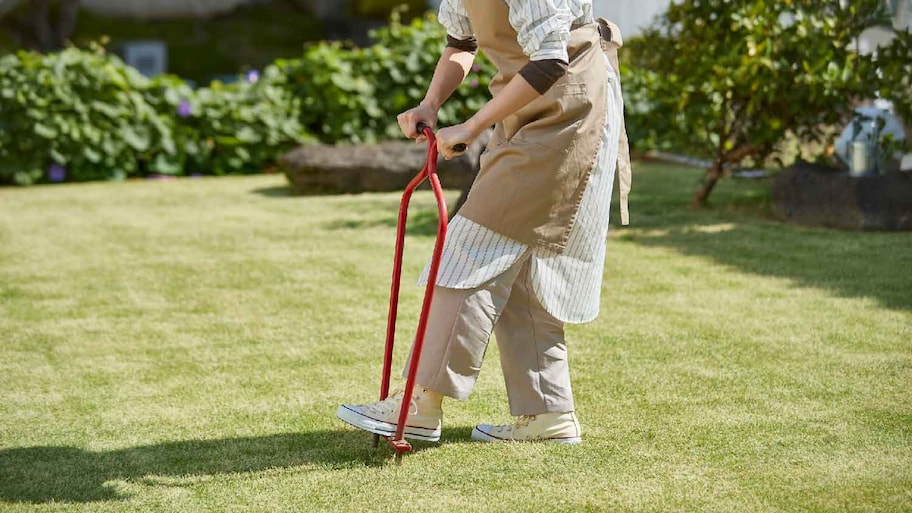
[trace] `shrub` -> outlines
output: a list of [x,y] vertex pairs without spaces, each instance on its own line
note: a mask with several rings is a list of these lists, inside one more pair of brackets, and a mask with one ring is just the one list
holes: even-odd
[[23,51],[0,60],[0,182],[24,185],[44,181],[78,181],[122,178],[155,173],[174,175],[189,173],[216,174],[258,172],[284,150],[304,140],[299,119],[300,102],[291,96],[283,76],[273,67],[265,72],[266,80],[255,84],[240,82],[228,86],[217,83],[195,91],[179,79],[167,75],[151,81],[95,45],[90,52],[70,48],[59,53],[43,55]]
[[96,48],[88,52],[71,49],[49,55],[21,52],[0,59],[0,161],[0,181],[26,185],[43,180],[87,180],[121,178],[138,172],[141,164],[161,152],[174,152],[175,145],[167,118],[150,106],[142,96],[149,82],[137,72]]
[[216,82],[209,87],[193,90],[179,79],[172,76],[157,77],[147,92],[147,100],[157,111],[168,117],[177,144],[174,153],[160,153],[150,166],[150,170],[163,174],[209,174],[218,175],[259,172],[283,152],[309,139],[303,132],[300,122],[300,101],[292,96],[277,69],[271,66],[264,73],[266,79],[253,83],[242,81],[227,85]]
[[854,2],[803,0],[772,2],[756,0],[684,0],[673,3],[632,49],[636,70],[625,79],[631,135],[642,144],[677,149],[712,159],[713,163],[693,198],[694,207],[705,205],[712,189],[726,170],[749,158],[759,162],[775,152],[790,133],[805,141],[821,141],[829,132],[828,127],[846,122],[853,114],[852,100],[871,97],[885,81],[878,76],[893,77],[895,90],[886,91],[890,97],[900,100],[909,94],[902,89],[912,56],[908,33],[900,35],[899,43],[876,60],[853,51],[855,39],[865,27],[889,21],[882,11],[884,4],[879,0],[858,0]]
[[[308,47],[301,59],[277,61],[277,65],[294,92],[303,102],[302,122],[307,129],[329,143],[344,141],[360,142],[400,136],[396,119],[397,114],[418,104],[423,97],[445,43],[445,32],[432,13],[405,24],[401,23],[398,14],[394,13],[390,25],[374,31],[371,35],[376,44],[367,48],[351,48],[338,43],[320,43]],[[489,97],[486,86],[496,70],[483,56],[478,56],[474,71],[441,109],[440,121],[443,125],[464,121],[487,101]]]

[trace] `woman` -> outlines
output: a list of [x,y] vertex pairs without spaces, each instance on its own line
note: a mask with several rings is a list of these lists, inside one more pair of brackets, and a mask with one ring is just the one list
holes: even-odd
[[[616,25],[593,19],[591,0],[443,0],[438,17],[447,30],[447,44],[422,104],[397,116],[406,137],[423,139],[416,129],[419,122],[434,128],[439,108],[465,78],[479,46],[500,71],[491,84],[492,99],[465,123],[437,131],[439,152],[448,160],[458,154],[453,149],[458,143],[471,143],[485,128],[494,125],[494,135],[481,159],[480,171],[467,200],[451,222],[440,269],[405,434],[409,438],[434,441],[440,438],[443,396],[466,400],[476,382],[491,332],[496,335],[514,424],[476,426],[471,438],[484,441],[516,440],[579,443],[582,437],[572,395],[563,324],[590,322],[598,314],[611,193],[616,168],[620,170],[622,224],[627,224],[626,201],[630,180],[616,52],[621,43]],[[387,436],[395,432],[401,391],[376,404],[342,405],[336,415],[356,427]]]

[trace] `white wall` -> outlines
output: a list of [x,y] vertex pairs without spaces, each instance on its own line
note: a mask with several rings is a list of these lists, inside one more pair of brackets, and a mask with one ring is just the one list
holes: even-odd
[[632,37],[640,33],[642,29],[649,25],[655,15],[664,12],[671,0],[593,0],[595,15],[607,18],[615,22],[620,28],[624,38]]
[[[624,37],[631,37],[639,33],[641,29],[651,21],[652,17],[661,12],[668,6],[671,0],[593,0],[595,15],[607,18],[618,24]],[[441,0],[428,0],[428,5],[435,9],[439,6]]]

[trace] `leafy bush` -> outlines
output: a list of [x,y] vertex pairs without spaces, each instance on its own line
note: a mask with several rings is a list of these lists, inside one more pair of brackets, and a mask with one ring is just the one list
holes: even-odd
[[[48,55],[20,52],[0,60],[0,182],[27,184],[44,181],[115,179],[152,174],[221,174],[258,172],[284,150],[309,139],[306,132],[316,133],[325,142],[360,142],[399,137],[396,115],[421,101],[445,42],[445,31],[431,13],[404,25],[395,13],[390,25],[371,33],[377,44],[363,49],[325,42],[309,46],[301,58],[278,61],[254,81],[242,81],[229,85],[216,83],[196,91],[174,75],[148,80],[96,45],[89,51],[71,49]],[[488,100],[487,83],[496,70],[480,55],[473,72],[441,110],[440,123],[449,125],[467,119]]]
[[747,158],[761,160],[773,153],[790,132],[805,141],[818,141],[825,137],[829,126],[842,124],[852,117],[852,100],[870,97],[879,88],[878,66],[898,78],[912,60],[909,46],[897,46],[876,62],[853,51],[855,39],[865,27],[890,21],[880,0],[857,0],[853,2],[806,0],[768,2],[761,0],[683,0],[672,4],[634,47],[637,70],[624,82],[630,103],[631,137],[655,145],[665,145],[714,159],[693,201],[695,206],[705,205],[711,190],[726,170]]
[[153,172],[164,174],[210,174],[217,175],[259,172],[285,150],[308,139],[304,134],[299,121],[300,101],[292,96],[277,69],[271,66],[263,74],[268,78],[254,82],[242,81],[227,85],[216,82],[209,87],[193,90],[179,79],[172,76],[156,77],[147,93],[147,100],[157,111],[167,116],[177,144],[175,152],[159,154],[149,167]]
[[149,105],[142,94],[149,82],[137,72],[96,48],[90,52],[69,49],[56,54],[42,55],[23,51],[0,59],[0,161],[0,181],[26,185],[42,180],[49,170],[51,180],[60,181],[64,178],[76,180],[119,178],[138,173],[142,162],[161,152],[174,152],[175,146],[168,120]]
[[76,181],[123,178],[154,173],[176,175],[187,173],[216,174],[258,172],[283,150],[302,141],[298,101],[291,96],[281,74],[275,69],[266,70],[268,80],[255,84],[241,82],[227,86],[218,84],[195,91],[175,77],[162,77],[151,81],[95,45],[90,52],[71,48],[56,54],[19,53],[0,58],[0,181],[25,185],[42,181]]
[[879,81],[879,92],[882,97],[893,102],[897,114],[907,125],[912,125],[912,31],[897,31],[893,40],[888,46],[879,48],[874,58],[874,66],[877,70]]
[[[423,97],[445,43],[445,32],[432,13],[406,24],[402,23],[395,12],[390,25],[374,31],[371,35],[376,44],[367,48],[351,48],[338,43],[320,43],[308,47],[301,59],[277,61],[277,66],[286,77],[288,85],[303,102],[302,122],[307,129],[329,143],[344,141],[360,142],[400,136],[395,115],[418,104]],[[480,55],[473,72],[440,111],[440,123],[451,124],[463,121],[480,108],[489,97],[486,85],[495,72],[492,64]]]

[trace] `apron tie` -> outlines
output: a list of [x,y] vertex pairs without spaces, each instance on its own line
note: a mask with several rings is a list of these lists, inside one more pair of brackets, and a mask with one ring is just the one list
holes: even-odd
[[[629,225],[629,218],[628,199],[631,188],[632,176],[628,135],[626,129],[626,124],[622,115],[622,122],[619,141],[617,168],[618,172],[621,225]],[[598,18],[599,31],[603,40],[603,49],[619,79],[620,73],[618,51],[623,45],[620,29],[616,24],[604,18]]]

